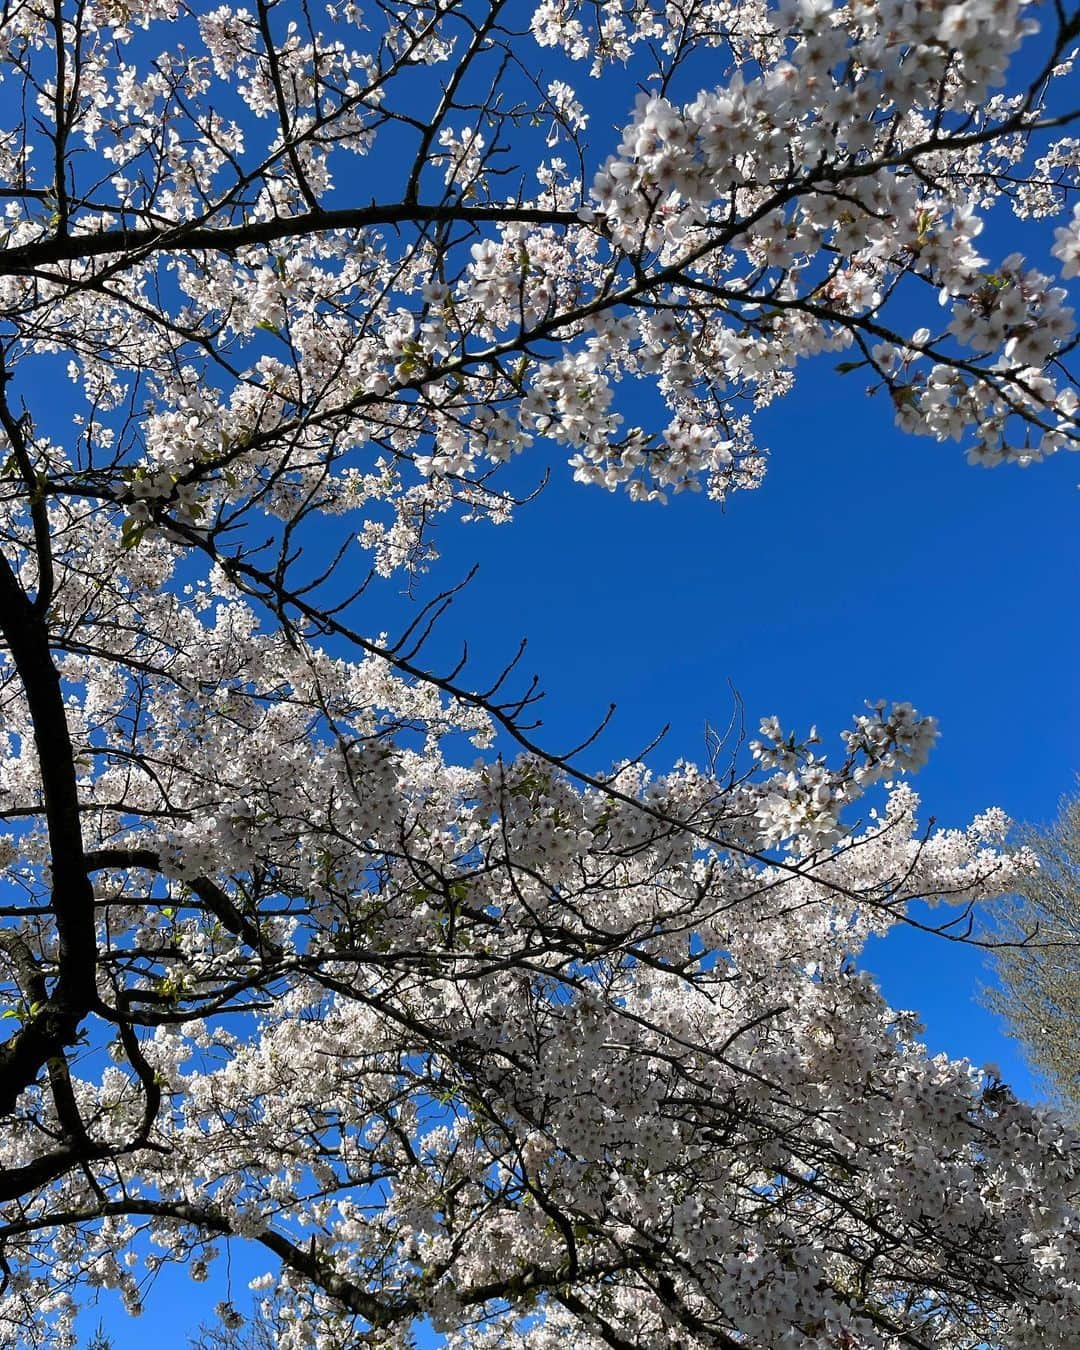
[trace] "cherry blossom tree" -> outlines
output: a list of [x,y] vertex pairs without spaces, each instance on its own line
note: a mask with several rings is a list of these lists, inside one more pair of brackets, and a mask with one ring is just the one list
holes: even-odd
[[[266,1253],[265,1293],[280,1346],[406,1348],[425,1319],[454,1347],[859,1347],[1072,1347],[1080,1311],[1076,1135],[969,1064],[926,1055],[913,1015],[892,1011],[853,960],[919,896],[972,903],[1015,886],[1031,859],[1000,848],[1007,821],[991,810],[963,830],[923,832],[905,775],[926,759],[936,727],[905,703],[860,713],[832,758],[770,718],[742,757],[653,775],[637,756],[602,774],[542,743],[532,685],[427,661],[425,639],[452,593],[409,610],[396,637],[369,635],[363,601],[369,577],[429,569],[442,517],[505,521],[543,480],[545,445],[581,480],[650,501],[698,487],[720,500],[761,482],[754,412],[791,389],[799,361],[832,352],[908,431],[964,443],[976,464],[1031,463],[1079,439],[1067,281],[1080,270],[1075,111],[1065,101],[1080,17],[1011,0],[630,4],[492,0],[195,8],[170,0],[30,0],[2,13],[0,424],[5,439],[0,518],[2,912],[0,972],[9,1031],[0,1045],[0,1340],[71,1346],[79,1298],[114,1287],[133,1313],[167,1262],[203,1280],[226,1239]],[[978,251],[1000,217],[1050,251],[1041,261]],[[626,425],[636,386],[658,410],[652,426]]]

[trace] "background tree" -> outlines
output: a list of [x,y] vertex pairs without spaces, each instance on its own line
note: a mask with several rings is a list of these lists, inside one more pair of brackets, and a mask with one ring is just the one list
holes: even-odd
[[1001,944],[991,953],[999,987],[987,990],[987,1005],[1002,1015],[1036,1071],[1074,1119],[1080,1114],[1080,947],[1080,797],[1074,795],[1063,800],[1057,820],[1044,827],[1029,827],[1020,833],[1024,843],[1038,856],[1040,868],[1025,875],[1015,895],[1006,897],[993,905],[995,939]]
[[[262,3],[252,9],[52,0],[5,10],[0,48],[13,125],[0,140],[6,231],[0,262],[0,603],[4,900],[0,974],[10,1031],[0,1047],[0,1330],[27,1344],[70,1345],[79,1293],[118,1288],[132,1313],[166,1261],[203,1280],[223,1240],[248,1240],[274,1260],[280,1346],[405,1348],[427,1319],[455,1346],[557,1346],[1070,1347],[1080,1308],[1075,1136],[963,1062],[932,1058],[851,961],[918,896],[972,902],[1016,883],[1026,859],[1001,853],[1001,813],[926,836],[902,775],[923,763],[937,732],[909,704],[873,704],[831,757],[770,718],[743,755],[654,777],[637,756],[602,774],[540,742],[534,684],[427,661],[425,641],[453,589],[404,614],[395,638],[368,636],[365,593],[372,574],[415,576],[433,560],[440,516],[505,519],[544,479],[539,444],[557,445],[579,479],[651,500],[700,485],[718,499],[762,480],[752,413],[786,391],[800,358],[841,350],[912,432],[968,440],[974,461],[1028,463],[1078,439],[1066,288],[1015,253],[992,263],[975,250],[984,214],[1059,217],[1051,251],[1065,280],[1080,269],[1074,142],[1062,91],[1080,21],[1057,10],[1033,57],[1024,7],[1010,0],[940,5],[584,7],[442,0],[401,9]],[[628,79],[644,85],[616,146],[584,137]],[[663,405],[653,429],[623,425],[619,396],[637,381]],[[848,824],[855,802],[886,781],[863,825]],[[79,401],[74,420],[54,389],[64,377]]]
[[264,1312],[256,1307],[247,1318],[240,1314],[230,1304],[217,1310],[218,1316],[216,1323],[200,1326],[198,1333],[188,1341],[189,1350],[275,1350],[280,1342],[279,1329],[276,1325],[270,1311]]

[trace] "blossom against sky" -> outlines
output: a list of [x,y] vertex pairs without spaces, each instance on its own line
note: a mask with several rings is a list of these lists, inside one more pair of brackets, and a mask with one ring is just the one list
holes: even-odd
[[[681,756],[701,761],[707,752],[706,725],[723,732],[734,713],[753,737],[759,718],[775,713],[792,729],[817,725],[829,751],[864,699],[909,699],[940,722],[940,739],[912,786],[924,797],[923,821],[958,827],[992,804],[1020,820],[1049,818],[1080,762],[1074,681],[1080,647],[1076,617],[1077,458],[1061,456],[1039,467],[972,471],[956,447],[901,435],[879,401],[865,398],[857,378],[838,378],[815,370],[769,418],[768,440],[778,450],[762,491],[740,494],[725,511],[700,495],[683,494],[665,508],[575,486],[556,454],[550,484],[507,528],[483,523],[441,531],[442,561],[421,586],[419,597],[461,578],[475,562],[480,568],[433,635],[431,649],[453,665],[466,636],[477,677],[496,671],[527,635],[522,673],[542,676],[544,739],[560,749],[580,741],[615,700],[616,718],[585,761],[597,769],[646,745],[665,723],[672,728],[650,760],[660,770]],[[1021,1092],[1035,1090],[1015,1048],[974,998],[985,973],[978,950],[901,927],[869,947],[863,958],[892,1002],[922,1015],[929,1049],[997,1064]],[[182,1271],[166,1271],[142,1318],[107,1317],[117,1350],[139,1350],[150,1332],[161,1350],[186,1350],[187,1335],[227,1294],[241,1310],[248,1306],[246,1280],[266,1269],[268,1262],[237,1244],[228,1269],[218,1263],[209,1284],[193,1284]],[[372,630],[401,623],[400,580],[370,593]],[[948,916],[940,907],[920,916],[937,924]]]
[[[1064,726],[1075,654],[1068,575],[1075,472],[1056,451],[1077,439],[1076,396],[1058,360],[1075,318],[1058,278],[1075,270],[1075,224],[1057,222],[1030,256],[1008,229],[983,228],[982,207],[1012,197],[1012,150],[1029,106],[1051,86],[1070,31],[1063,22],[1045,73],[1016,104],[990,94],[1028,25],[1019,6],[865,7],[837,21],[828,5],[799,0],[776,30],[771,12],[724,40],[739,73],[697,94],[685,78],[634,92],[620,82],[621,43],[643,53],[651,33],[609,32],[595,47],[568,7],[539,7],[532,34],[553,59],[527,120],[463,83],[430,126],[398,118],[418,156],[370,211],[338,164],[411,101],[412,70],[385,100],[380,60],[445,64],[472,13],[433,13],[430,33],[393,31],[373,53],[297,36],[267,16],[220,9],[193,20],[141,82],[108,42],[80,45],[83,146],[48,184],[13,188],[7,294],[50,357],[11,375],[12,399],[38,398],[33,451],[50,464],[53,499],[72,503],[71,547],[89,547],[86,511],[107,523],[112,562],[146,585],[148,617],[188,603],[165,588],[176,543],[216,559],[210,590],[250,564],[229,550],[267,527],[283,550],[265,600],[298,556],[301,572],[339,523],[347,561],[322,588],[322,605],[342,603],[362,541],[382,577],[351,605],[353,632],[401,631],[423,599],[480,565],[425,653],[432,666],[462,669],[461,689],[487,687],[523,635],[548,699],[538,741],[557,749],[582,740],[613,698],[621,711],[578,761],[601,772],[671,727],[649,758],[659,774],[683,757],[722,763],[761,724],[819,734],[829,750],[866,699],[890,705],[916,762],[934,738],[912,703],[943,733],[922,783],[928,816],[959,826],[996,801],[1015,815],[1048,815],[1075,759]],[[219,812],[189,809],[168,840],[194,868],[278,856],[277,797],[263,771],[281,742],[231,735],[209,704],[199,774],[226,798]],[[953,942],[901,933],[869,953],[893,1001],[927,1012],[930,1045],[1020,1071],[971,1014],[971,951]],[[811,1096],[824,1081],[902,1115],[903,1071],[872,1095],[854,1048],[818,1064],[824,1009],[804,948],[829,945],[834,975],[847,988],[846,935],[827,915],[787,944],[742,909],[749,961],[765,980],[796,972]],[[835,840],[840,801],[850,824],[870,810],[853,763],[771,786],[743,812],[765,847],[810,849]],[[604,813],[547,780],[513,793],[506,848],[538,851],[555,878]],[[295,1052],[298,1021],[275,999],[263,1025],[231,1049],[271,1093],[276,1044]],[[446,778],[463,786],[428,839],[493,829],[484,770],[459,768]],[[360,844],[392,816],[399,787],[379,757],[364,771],[382,805],[349,818],[340,837]],[[290,817],[306,838],[322,828],[316,789],[337,772],[314,752],[291,782],[304,806]],[[70,407],[46,385],[56,351],[95,410],[72,435]],[[240,107],[227,127],[213,97],[201,123],[163,71],[203,98],[204,66]],[[408,888],[401,918],[429,947],[456,930]],[[607,93],[584,107],[567,81],[567,56],[607,68]],[[192,220],[257,139],[255,119],[271,130],[264,163]],[[367,1014],[325,1009],[326,1026],[371,1047],[379,1032]],[[520,148],[520,166],[534,203],[502,199],[501,154]],[[504,530],[507,502],[490,483],[529,494],[551,460],[551,484]],[[584,1125],[571,1101],[556,1127],[584,1150],[611,1122]],[[577,169],[547,154],[585,128],[600,133]],[[706,925],[698,938],[739,967],[739,933]],[[44,81],[30,139],[67,115]],[[339,884],[325,860],[296,883],[305,898]],[[596,1075],[590,1081],[632,1112],[631,1078]],[[42,560],[39,479],[20,464]],[[63,295],[39,317],[35,287],[42,267]],[[386,175],[400,169],[391,133],[367,162]],[[194,742],[165,716],[185,782]],[[404,575],[433,541],[444,555],[428,575]],[[1018,214],[1040,217],[1045,168]],[[366,692],[348,713],[367,729],[375,705]],[[92,722],[108,681],[84,680]],[[209,62],[191,64],[183,45],[199,31]],[[188,634],[216,600],[196,589]],[[217,1183],[262,1185],[226,1162]],[[197,1128],[175,1154],[201,1167]],[[254,1213],[234,1206],[227,1222],[249,1236]],[[9,412],[5,426],[17,459],[26,433]],[[964,1066],[939,1068],[966,1103]],[[515,1013],[493,994],[492,1035]],[[190,915],[176,921],[193,951],[202,939]],[[297,959],[330,962],[314,934]],[[454,1013],[429,989],[434,1026]],[[91,26],[117,28],[117,14],[89,10]],[[363,848],[341,857],[348,887]],[[117,171],[91,180],[98,150]],[[104,552],[70,573],[98,576]],[[636,903],[627,886],[597,904]],[[321,138],[326,96],[337,134]],[[900,866],[885,837],[877,861]],[[108,251],[125,253],[114,281]]]

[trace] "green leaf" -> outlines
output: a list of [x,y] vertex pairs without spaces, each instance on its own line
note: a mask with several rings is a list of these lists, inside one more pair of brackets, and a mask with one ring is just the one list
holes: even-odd
[[136,547],[144,535],[148,527],[148,522],[140,521],[128,516],[124,523],[121,532],[121,548],[127,550]]

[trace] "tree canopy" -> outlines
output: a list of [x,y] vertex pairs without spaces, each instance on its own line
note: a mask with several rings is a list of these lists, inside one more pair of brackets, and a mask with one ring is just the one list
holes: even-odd
[[992,906],[997,943],[991,952],[998,984],[987,991],[987,1004],[1002,1015],[1033,1066],[1074,1121],[1080,1111],[1080,1050],[1077,1045],[1080,1022],[1080,797],[1063,799],[1057,819],[1044,827],[1028,827],[1021,836],[1039,859],[1039,867],[1022,876],[1016,895],[1004,897]]
[[[937,728],[907,703],[871,705],[833,753],[769,718],[744,753],[654,774],[639,755],[601,772],[545,743],[533,686],[516,669],[435,668],[425,642],[452,592],[407,609],[395,635],[371,634],[364,607],[370,577],[423,573],[455,518],[507,520],[553,470],[652,503],[690,488],[723,501],[765,477],[754,413],[790,390],[799,361],[836,352],[842,393],[869,390],[906,431],[964,443],[975,464],[1030,464],[1079,439],[1067,282],[1080,271],[1077,115],[1066,99],[1080,16],[1006,0],[643,4],[466,0],[312,7],[301,0],[210,8],[167,0],[30,0],[3,11],[0,287],[0,662],[1,980],[8,1030],[0,1046],[0,1335],[19,1345],[72,1345],[78,1300],[112,1287],[136,1313],[157,1269],[178,1262],[202,1280],[226,1238],[260,1247],[281,1348],[406,1350],[424,1322],[469,1350],[998,1347],[1070,1350],[1080,1318],[1076,1135],[966,1062],[926,1055],[913,1015],[893,1011],[855,961],[866,938],[902,921],[915,897],[973,903],[1019,885],[1032,859],[1002,846],[1008,821],[990,809],[965,829],[924,831],[904,775],[924,763]],[[998,222],[1031,221],[1044,258],[991,249]],[[627,425],[635,387],[657,411],[650,425]]]

